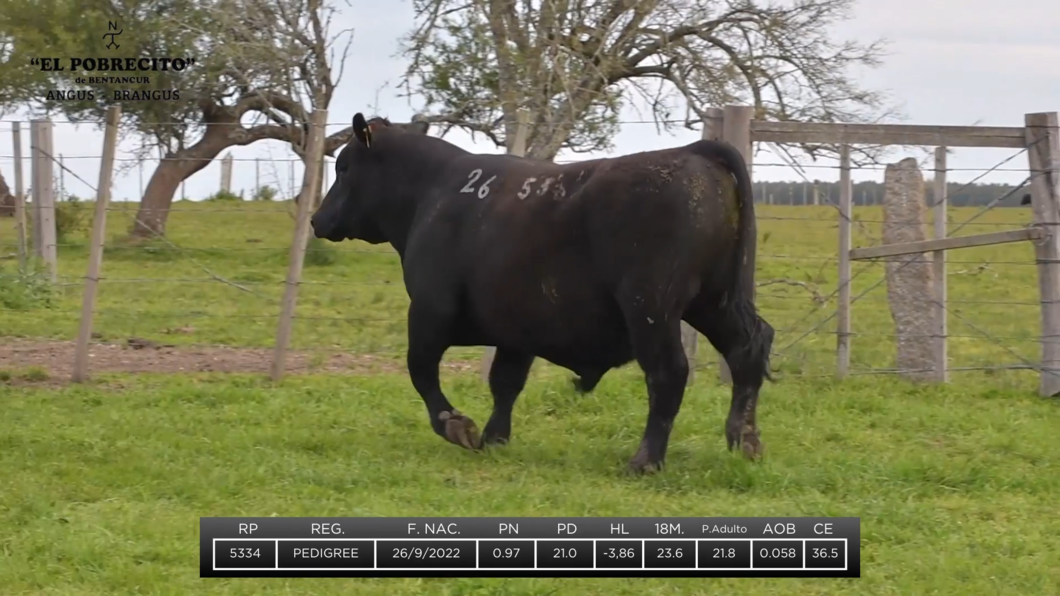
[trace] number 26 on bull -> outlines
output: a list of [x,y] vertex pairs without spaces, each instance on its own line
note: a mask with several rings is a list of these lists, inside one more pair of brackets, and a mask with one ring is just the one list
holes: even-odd
[[475,193],[479,199],[485,199],[489,194],[490,190],[489,185],[498,177],[495,175],[489,178],[478,187],[477,194],[475,190],[475,184],[482,175],[482,169],[476,168],[469,173],[467,183],[461,188],[460,193]]

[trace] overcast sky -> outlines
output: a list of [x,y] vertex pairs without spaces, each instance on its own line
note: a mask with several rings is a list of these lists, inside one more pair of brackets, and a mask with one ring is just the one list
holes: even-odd
[[[852,20],[836,28],[836,37],[866,41],[882,37],[891,41],[882,67],[858,74],[863,85],[888,92],[900,106],[908,124],[1022,126],[1024,113],[1060,110],[1060,9],[1058,0],[871,0],[860,0]],[[330,105],[330,133],[346,125],[357,111],[370,112],[373,105],[394,121],[406,121],[417,107],[398,97],[396,86],[405,65],[396,55],[398,34],[412,26],[412,10],[409,1],[352,0],[336,19],[335,30],[352,26],[355,30],[344,76]],[[254,158],[262,158],[260,181],[287,190],[290,186],[288,161],[294,157],[281,143],[269,141],[231,150],[236,159],[232,187],[252,193],[255,183]],[[55,122],[53,147],[64,156],[67,168],[94,186],[97,180],[103,133],[92,127]],[[625,124],[617,138],[613,155],[685,144],[698,138],[698,132],[680,129],[671,134],[658,134],[653,124]],[[130,168],[115,179],[114,200],[139,200],[141,172],[145,186],[155,164],[147,162],[140,169],[130,160],[135,141],[127,138],[120,147],[119,157]],[[955,169],[989,168],[1016,150],[956,149],[948,164]],[[216,161],[187,181],[185,191],[188,198],[201,198],[219,189],[220,165]],[[9,114],[0,126],[0,169],[13,184],[11,127]],[[755,165],[755,180],[799,180],[798,174],[787,168]],[[475,143],[465,135],[454,131],[446,138],[472,151],[497,152],[488,141]],[[1018,183],[1027,175],[1025,171],[994,172],[982,181]],[[89,198],[91,190],[68,172],[64,177],[66,192]],[[838,179],[837,169],[810,169],[807,176],[824,180]],[[854,180],[882,180],[882,171],[866,170],[854,173]],[[976,171],[953,171],[949,180],[966,181],[980,174]],[[778,159],[763,150],[755,157],[756,164],[778,163]],[[1019,156],[1004,167],[1014,169],[1027,168],[1026,157]],[[28,153],[28,126],[23,126],[23,151]],[[643,120],[642,116],[630,111],[623,120]],[[301,175],[300,163],[295,165],[296,188]],[[913,153],[895,153],[893,161]],[[28,180],[29,161],[22,168]]]

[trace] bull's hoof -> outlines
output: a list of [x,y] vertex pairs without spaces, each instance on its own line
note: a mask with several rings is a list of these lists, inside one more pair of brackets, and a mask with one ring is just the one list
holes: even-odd
[[747,459],[753,461],[759,460],[762,456],[764,451],[764,446],[759,437],[759,429],[744,425],[738,431],[731,428],[727,428],[726,435],[729,451],[733,451],[739,448],[743,456]]
[[481,438],[481,443],[482,447],[493,446],[502,446],[508,444],[511,432],[511,427],[510,420],[502,421],[495,414],[487,423],[483,431]]
[[636,474],[647,475],[654,474],[662,471],[663,465],[663,460],[653,461],[649,456],[646,448],[642,445],[641,447],[628,464],[629,471]]
[[741,451],[744,457],[749,460],[754,461],[760,460],[764,452],[764,445],[760,440],[757,431],[753,434],[743,435],[741,438]]
[[508,437],[486,433],[482,436],[481,445],[484,446],[493,446],[500,447],[508,445],[509,441]]
[[468,417],[464,416],[454,409],[452,412],[444,412],[439,413],[438,417],[445,425],[445,438],[450,442],[470,450],[478,450],[481,446],[481,439],[479,431],[473,420]]

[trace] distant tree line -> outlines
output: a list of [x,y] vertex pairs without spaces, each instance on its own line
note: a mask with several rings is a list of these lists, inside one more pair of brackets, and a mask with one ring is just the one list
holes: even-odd
[[[771,182],[767,181],[755,182],[754,187],[755,199],[757,203],[784,205],[839,204],[839,183],[815,180],[813,182],[793,181]],[[1006,196],[997,206],[1018,207],[1024,195],[1030,192],[1029,185],[1023,185],[1013,192],[1014,186],[994,183],[969,185],[955,182],[947,185],[948,203],[953,206],[983,206],[1000,197]],[[882,204],[886,185],[881,182],[869,181],[853,183],[853,203],[857,206]],[[925,181],[925,198],[928,205],[934,205],[934,192],[930,179]]]

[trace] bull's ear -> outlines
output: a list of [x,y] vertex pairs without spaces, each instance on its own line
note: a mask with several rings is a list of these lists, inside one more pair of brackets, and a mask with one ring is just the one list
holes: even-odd
[[429,131],[430,123],[421,121],[412,123],[412,130],[418,134],[427,135]]
[[422,115],[415,115],[412,120],[407,129],[410,132],[423,135],[427,135],[429,131],[430,125]]
[[371,131],[362,113],[359,112],[354,115],[352,124],[354,136],[367,147],[370,147],[371,143]]

